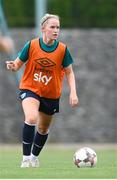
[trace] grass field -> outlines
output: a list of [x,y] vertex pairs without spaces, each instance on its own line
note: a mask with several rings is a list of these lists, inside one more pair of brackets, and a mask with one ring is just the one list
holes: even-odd
[[98,146],[95,147],[95,151],[97,152],[98,160],[97,166],[93,168],[77,168],[73,163],[73,155],[76,150],[76,146],[56,146],[46,145],[46,146],[43,151],[40,155],[40,168],[23,168],[25,169],[20,168],[20,162],[22,158],[21,155],[21,147],[19,146],[0,145],[0,179],[117,179],[117,149],[113,146],[109,146],[102,148],[98,148]]

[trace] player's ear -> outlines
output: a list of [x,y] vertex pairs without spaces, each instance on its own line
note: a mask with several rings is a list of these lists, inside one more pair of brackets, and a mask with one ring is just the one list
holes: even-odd
[[41,26],[41,30],[44,31],[45,29],[46,23],[43,23]]
[[41,27],[41,31],[44,32],[45,26],[43,24]]

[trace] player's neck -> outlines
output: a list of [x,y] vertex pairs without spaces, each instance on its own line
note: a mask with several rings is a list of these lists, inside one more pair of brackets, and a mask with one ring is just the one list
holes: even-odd
[[50,46],[54,44],[54,40],[49,40],[51,39],[45,38],[43,36],[43,41],[46,45]]

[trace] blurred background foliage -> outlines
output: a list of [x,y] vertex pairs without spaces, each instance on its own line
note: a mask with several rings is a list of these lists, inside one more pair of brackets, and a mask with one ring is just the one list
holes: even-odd
[[[61,21],[62,27],[67,28],[78,28],[83,27],[88,28],[92,27],[107,28],[107,27],[112,28],[116,28],[117,26],[117,0],[63,0],[48,0],[47,3],[47,12],[55,14],[57,14],[61,17]],[[3,0],[3,5],[8,24],[11,27],[31,27],[35,26],[35,1],[33,0]]]

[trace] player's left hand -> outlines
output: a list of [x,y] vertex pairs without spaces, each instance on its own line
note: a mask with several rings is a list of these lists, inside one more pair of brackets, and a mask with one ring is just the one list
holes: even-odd
[[79,102],[78,97],[76,93],[70,93],[69,102],[72,107],[75,107],[79,105]]

